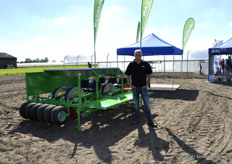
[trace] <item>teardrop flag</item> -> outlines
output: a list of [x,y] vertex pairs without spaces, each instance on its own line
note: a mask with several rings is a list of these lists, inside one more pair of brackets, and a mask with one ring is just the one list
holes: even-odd
[[95,67],[96,69],[96,43],[97,33],[99,25],[101,15],[102,7],[103,9],[104,0],[95,0],[94,5],[94,14],[93,18],[94,32],[94,55]]
[[141,16],[141,27],[140,42],[142,37],[147,21],[150,13],[151,7],[152,9],[153,0],[142,0]]
[[186,22],[184,26],[183,33],[183,38],[182,49],[184,52],[184,49],[190,36],[193,29],[194,29],[195,23],[194,19],[193,18],[189,18]]
[[94,25],[94,47],[95,47],[97,35],[97,33],[99,25],[101,13],[103,7],[104,1],[105,0],[95,0],[94,7],[94,17],[93,21]]

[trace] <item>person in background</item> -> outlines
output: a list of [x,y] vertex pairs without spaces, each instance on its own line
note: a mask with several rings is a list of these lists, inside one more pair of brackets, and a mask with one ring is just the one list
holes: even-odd
[[200,74],[202,74],[202,67],[200,62]]
[[88,67],[91,68],[91,64],[92,63],[88,62]]
[[224,58],[223,58],[220,63],[223,74],[224,73],[225,63]]
[[140,49],[136,49],[138,50],[135,50],[134,55],[135,58],[133,62],[129,63],[129,64],[125,72],[125,73],[127,77],[127,81],[132,89],[134,101],[135,103],[135,119],[133,120],[132,125],[135,125],[140,123],[140,111],[139,98],[139,94],[141,94],[145,107],[146,114],[148,122],[148,125],[152,127],[158,127],[156,126],[158,125],[154,124],[153,119],[151,113],[150,103],[149,98],[148,89],[147,89],[150,83],[150,82],[152,71],[150,64],[147,62],[142,60],[142,52]]
[[232,69],[231,57],[229,56],[226,63],[227,67],[227,81],[230,82],[231,82],[231,78],[230,74]]
[[219,61],[216,60],[215,63],[216,68],[217,72],[216,70],[216,75],[220,76],[219,75],[219,69],[220,71],[219,66]]

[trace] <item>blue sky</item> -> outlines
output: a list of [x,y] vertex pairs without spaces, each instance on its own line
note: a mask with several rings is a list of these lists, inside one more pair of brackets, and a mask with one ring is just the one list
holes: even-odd
[[[80,55],[80,60],[89,60],[94,51],[93,44],[93,12],[94,0],[0,0],[0,52],[5,52],[17,57],[18,61],[22,61],[26,58],[43,58],[47,57],[51,60],[59,61],[64,59],[65,55]],[[213,46],[214,39],[225,41],[232,37],[232,12],[231,8],[232,4],[232,0],[171,0],[154,0],[150,15],[144,33],[144,37],[151,33],[155,34],[164,40],[180,48],[182,47],[182,39],[183,27],[186,20],[191,17],[195,19],[195,27],[191,35],[185,50],[184,59],[187,51],[194,58],[206,58],[208,48]],[[136,38],[137,23],[140,19],[141,5],[142,0],[105,0],[99,27],[96,46],[97,57],[97,61],[105,61],[109,52],[109,60],[116,60],[116,49],[131,44],[135,42]],[[158,57],[152,57],[153,60]]]

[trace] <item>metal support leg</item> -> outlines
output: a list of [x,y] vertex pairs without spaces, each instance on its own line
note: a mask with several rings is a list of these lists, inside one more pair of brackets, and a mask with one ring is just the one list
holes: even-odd
[[81,116],[80,117],[80,112],[79,108],[76,108],[78,117],[78,130],[81,131],[81,124],[80,120]]

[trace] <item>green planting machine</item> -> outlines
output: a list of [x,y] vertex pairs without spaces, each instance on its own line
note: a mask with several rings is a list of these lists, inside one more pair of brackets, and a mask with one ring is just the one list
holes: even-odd
[[33,73],[26,73],[25,79],[26,81],[26,85],[27,101],[21,105],[19,110],[20,114],[23,118],[41,121],[53,124],[60,125],[64,124],[67,117],[69,116],[73,116],[77,117],[78,126],[78,130],[81,130],[81,115],[85,116],[100,110],[106,110],[127,102],[132,100],[133,96],[132,92],[125,89],[126,79],[123,72],[118,68],[84,68],[80,69],[48,69],[43,72]]

